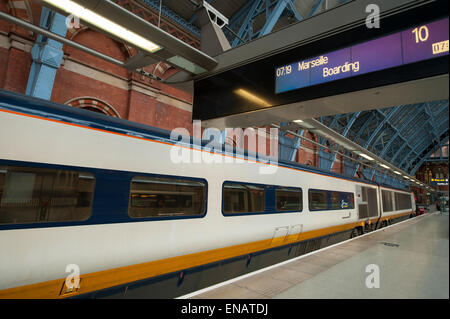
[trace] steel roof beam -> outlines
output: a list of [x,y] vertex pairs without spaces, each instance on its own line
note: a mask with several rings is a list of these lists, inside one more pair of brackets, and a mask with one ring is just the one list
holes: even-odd
[[[342,134],[342,136],[346,137],[347,139],[348,132],[349,134],[351,128],[355,122],[356,120],[362,112],[355,112],[357,113],[353,113],[351,118],[347,124]],[[337,153],[334,153],[333,156],[331,163],[330,169],[331,171],[337,158]],[[337,115],[335,118],[337,123]]]
[[383,116],[384,116],[384,118],[380,124],[378,126],[373,132],[366,143],[365,147],[367,148],[371,145],[376,136],[377,138],[373,144],[376,144],[380,137],[379,132],[383,129],[385,124],[388,124],[392,126],[390,123],[390,119],[395,115],[396,115],[399,110],[400,109],[395,107],[390,110],[389,110],[387,115],[385,115],[382,111],[378,110],[375,111],[377,112]]
[[[187,21],[171,9],[163,4],[161,6],[161,14],[168,18],[173,22],[177,24],[183,28],[197,37],[200,38],[200,32],[199,28],[192,24],[195,19]],[[159,12],[160,8],[160,0],[140,0],[151,7],[155,10]],[[206,0],[209,2],[212,0]],[[196,18],[196,13],[195,16]]]
[[411,175],[414,175],[417,171],[419,169],[429,156],[435,152],[441,147],[449,141],[449,137],[447,136],[446,138],[442,140],[439,144],[430,151],[414,166],[411,171]]
[[[245,36],[250,34],[249,38],[251,38],[252,30],[253,29],[252,22],[254,18],[256,13],[260,14],[261,10],[261,7],[265,4],[265,0],[253,0],[251,7],[250,6],[248,10],[244,20],[241,25],[237,33],[239,37],[245,40]],[[232,18],[230,22],[230,28],[234,30],[235,24],[234,26],[235,20]],[[239,45],[239,39],[235,39],[232,43],[232,47]]]
[[[411,160],[408,163],[405,167],[406,168],[410,168],[418,158],[422,156],[424,151],[433,144],[433,142],[428,144],[426,144],[423,146],[421,146],[420,150],[416,152],[416,156]],[[441,145],[443,140],[441,140],[441,136],[447,131],[447,135],[444,139],[444,142],[448,136],[448,128],[443,130],[442,130],[439,135],[440,136],[438,141],[436,141],[434,142],[439,144],[437,145]],[[422,160],[427,158],[429,156],[424,156],[422,159]],[[420,144],[421,145],[424,143]],[[437,147],[436,150],[438,149]]]
[[[194,13],[190,18],[188,21],[189,24],[193,24],[194,21],[195,23],[196,18],[197,20],[198,14],[196,13]],[[208,3],[211,3],[212,0],[204,0]]]
[[314,5],[312,9],[309,13],[307,17],[309,18],[310,17],[314,15],[317,11],[320,6],[323,2],[323,0],[318,0],[320,1],[317,1],[315,5]]
[[428,115],[429,119],[428,123],[429,123],[432,129],[432,136],[433,134],[435,141],[439,140],[438,132],[438,128],[436,125],[436,120],[430,107],[429,103],[428,102],[423,104],[425,104],[424,112]]
[[[385,124],[389,122],[389,121],[398,111],[398,109],[394,108],[389,111],[388,115],[386,115],[381,111],[377,109],[377,110],[371,112],[375,112],[380,115],[384,117],[384,119],[378,124],[376,128],[372,133],[368,140],[366,142],[364,146],[365,149],[368,149],[370,145],[373,140],[379,133],[383,128]],[[357,165],[354,170],[354,173],[356,173],[360,167],[360,165]],[[366,121],[369,122],[373,119],[370,119]],[[373,173],[370,173],[372,177],[373,177]]]
[[[405,128],[412,124],[415,120],[417,117],[422,111],[418,106],[415,110],[414,114],[409,117],[411,118],[402,125],[397,131],[393,138],[386,146],[385,148],[380,155],[383,159],[389,149],[390,148],[397,137],[400,137],[405,143],[402,144],[402,148],[399,149],[401,149],[406,146],[408,146],[409,147],[404,137],[401,136],[401,134]],[[398,150],[397,152],[391,160],[393,163],[398,153]]]
[[[293,3],[296,1],[286,0],[279,0],[275,6],[270,14],[271,15],[266,16],[266,21],[264,26],[259,32],[260,37],[265,35],[271,33],[274,27],[279,20],[285,10],[290,10],[294,15],[298,21],[303,19],[299,14],[296,9]],[[270,13],[266,6],[266,14]]]

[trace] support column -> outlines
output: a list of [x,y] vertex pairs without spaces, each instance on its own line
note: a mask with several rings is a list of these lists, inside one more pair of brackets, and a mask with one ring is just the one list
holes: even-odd
[[[62,44],[58,42],[38,34],[36,42],[31,51],[32,60],[33,62],[31,67],[27,85],[26,94],[45,99],[50,100],[56,73],[60,66],[63,57]],[[67,31],[66,19],[63,15],[56,13],[45,7],[42,7],[42,10],[40,22],[41,27],[61,36],[65,36]]]

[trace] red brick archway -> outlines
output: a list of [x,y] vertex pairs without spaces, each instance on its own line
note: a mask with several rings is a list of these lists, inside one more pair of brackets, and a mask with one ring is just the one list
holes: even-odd
[[80,97],[68,101],[64,104],[71,106],[99,112],[109,116],[120,118],[120,115],[112,106],[105,102],[95,98],[91,97]]

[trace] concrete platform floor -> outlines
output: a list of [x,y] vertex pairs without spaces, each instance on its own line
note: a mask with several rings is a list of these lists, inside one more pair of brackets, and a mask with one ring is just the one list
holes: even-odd
[[365,235],[262,270],[185,296],[180,298],[209,299],[368,299],[374,298],[393,299],[432,299],[449,298],[449,215],[433,213],[420,216]]

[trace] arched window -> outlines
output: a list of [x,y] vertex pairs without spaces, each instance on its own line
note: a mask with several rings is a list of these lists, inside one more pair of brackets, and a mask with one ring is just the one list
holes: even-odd
[[110,116],[120,118],[119,113],[109,104],[105,102],[95,98],[91,97],[80,97],[68,101],[64,104],[71,106],[84,109],[95,112],[104,114]]

